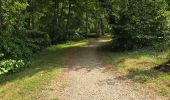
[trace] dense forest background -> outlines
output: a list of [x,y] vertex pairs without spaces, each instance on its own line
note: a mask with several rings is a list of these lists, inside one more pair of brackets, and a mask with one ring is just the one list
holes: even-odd
[[162,50],[166,49],[170,47],[170,2],[167,0],[103,0],[0,0],[0,56],[2,61],[0,68],[0,74],[4,74],[10,72],[15,72],[28,65],[29,59],[35,54],[48,46],[52,44],[56,44],[69,41],[75,41],[87,38],[90,34],[96,33],[96,37],[110,33],[112,34],[113,41],[112,48],[115,50],[128,50],[142,48],[147,47],[151,47]]

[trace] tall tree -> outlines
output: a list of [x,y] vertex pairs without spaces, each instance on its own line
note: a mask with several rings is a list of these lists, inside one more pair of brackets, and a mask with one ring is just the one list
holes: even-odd
[[3,20],[2,17],[2,0],[0,0],[0,31],[2,31]]
[[68,11],[67,16],[66,29],[66,33],[69,38],[70,33],[69,35],[69,27],[70,23],[71,11],[72,4],[70,0],[68,0]]
[[87,39],[88,31],[88,0],[85,0],[85,13],[86,19],[85,17],[86,20],[85,21],[86,25],[85,23],[86,27],[85,25],[86,31],[86,36],[85,36]]

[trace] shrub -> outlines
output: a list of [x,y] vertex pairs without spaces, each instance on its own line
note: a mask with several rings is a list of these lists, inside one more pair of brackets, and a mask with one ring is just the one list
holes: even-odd
[[48,46],[50,42],[50,39],[48,33],[34,30],[25,30],[27,31],[23,31],[22,36],[23,34],[23,38],[25,36],[30,39],[32,39],[33,44],[37,45],[38,47],[39,45],[39,49],[42,49]]
[[[14,60],[10,59],[8,60],[4,60],[0,62],[0,75],[1,75],[11,72],[15,72],[19,70],[25,66],[25,64],[23,60]],[[0,53],[0,58],[2,59],[4,55],[3,53]]]
[[16,32],[12,33],[8,32],[3,32],[0,36],[0,43],[1,41],[0,47],[0,51],[4,53],[6,59],[17,59],[17,60],[29,58],[31,56],[35,53],[41,50],[49,45],[49,38],[48,34],[44,32],[34,31],[19,31],[21,32]]
[[13,60],[9,59],[11,60],[6,60],[1,62],[0,65],[0,75],[5,74],[11,72],[15,72],[19,70],[25,66],[25,64],[23,60],[17,60],[19,61],[15,60]]
[[[48,46],[50,42],[48,34],[46,32],[42,32],[33,30],[23,30],[25,31],[14,32],[4,31],[2,32],[1,30],[0,39],[0,52],[3,52],[1,53],[0,54],[0,75],[3,74],[5,74],[11,72],[15,72],[21,69],[26,66],[25,62],[27,61],[28,63],[29,58],[35,53],[39,51]],[[23,59],[25,60],[20,60]]]

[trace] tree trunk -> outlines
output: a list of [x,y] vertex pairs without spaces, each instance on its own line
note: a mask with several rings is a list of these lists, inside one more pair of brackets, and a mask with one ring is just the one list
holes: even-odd
[[29,6],[27,8],[27,12],[29,13],[29,17],[26,19],[27,27],[27,28],[31,29],[31,18],[30,14],[31,6],[31,0],[26,1],[28,2]]
[[101,30],[101,35],[104,35],[104,27],[103,20],[104,19],[100,18]]
[[60,7],[59,5],[59,9],[58,12],[59,10],[58,15],[58,24],[59,32],[63,32],[62,33],[66,32],[65,29],[63,29],[64,24],[65,26],[64,21],[64,16],[63,18],[64,14],[64,10],[65,4],[65,0],[63,0],[58,4],[62,6]]
[[68,4],[69,4],[67,17],[66,28],[66,33],[68,39],[69,37],[69,30],[70,18],[71,6],[71,4],[70,0],[69,0]]
[[54,4],[53,6],[54,12],[54,17],[53,15],[54,19],[55,26],[54,26],[58,31],[58,27],[59,21],[58,23],[59,18],[58,14],[59,10],[59,2],[56,1],[58,0],[53,0]]
[[87,10],[88,4],[87,0],[85,1],[86,9],[86,22],[85,20],[86,23],[86,27],[85,25],[86,31],[85,38],[87,38],[88,32],[88,11]]
[[64,11],[63,13],[64,9],[64,2],[65,4],[64,0],[63,1],[62,3],[61,1],[61,8],[59,21],[63,21],[63,15]]
[[2,0],[0,0],[0,31],[2,31],[3,21],[3,19],[2,16],[3,18],[2,13]]
[[27,10],[29,14],[29,16],[27,20],[26,19],[27,25],[27,26],[29,29],[33,29],[35,25],[34,15],[33,14],[33,4],[32,0],[29,0],[27,1],[29,5],[27,9]]
[[35,27],[35,21],[34,17],[35,19],[33,12],[31,15],[31,26],[32,24],[31,29],[34,29]]
[[62,28],[63,22],[63,17],[64,9],[64,5],[65,1],[63,0],[61,3],[61,8],[58,21],[60,22],[58,22],[59,24],[57,25],[61,26],[58,28]]

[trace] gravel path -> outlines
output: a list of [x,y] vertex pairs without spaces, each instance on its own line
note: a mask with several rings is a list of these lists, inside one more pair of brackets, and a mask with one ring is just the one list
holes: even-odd
[[158,96],[154,93],[152,93],[144,91],[139,91],[136,87],[131,84],[130,85],[126,82],[123,80],[118,79],[117,77],[110,73],[105,71],[105,65],[104,67],[100,58],[101,54],[97,49],[103,42],[106,42],[104,40],[100,40],[100,41],[92,43],[86,46],[78,48],[73,49],[69,52],[66,55],[66,67],[67,71],[62,75],[60,79],[55,79],[49,87],[50,91],[48,91],[48,96],[46,96],[45,100],[50,99],[48,100],[55,99],[56,97],[60,100],[166,100],[165,98]]

